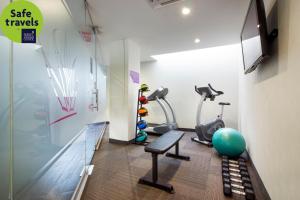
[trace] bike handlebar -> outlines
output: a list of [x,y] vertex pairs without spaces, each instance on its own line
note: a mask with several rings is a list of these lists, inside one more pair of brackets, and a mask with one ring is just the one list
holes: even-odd
[[198,87],[195,85],[195,90],[198,94],[199,92]]
[[222,91],[218,91],[214,89],[211,85],[212,84],[208,84],[209,88],[214,92],[217,94],[215,96],[223,95],[224,93]]

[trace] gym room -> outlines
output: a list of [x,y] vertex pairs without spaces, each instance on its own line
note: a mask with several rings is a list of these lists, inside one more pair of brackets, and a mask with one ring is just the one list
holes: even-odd
[[241,200],[299,200],[300,196],[297,190],[300,186],[299,135],[300,123],[296,122],[300,113],[299,66],[300,36],[300,1],[294,0],[90,0],[0,0],[0,196],[0,200],[180,200]]

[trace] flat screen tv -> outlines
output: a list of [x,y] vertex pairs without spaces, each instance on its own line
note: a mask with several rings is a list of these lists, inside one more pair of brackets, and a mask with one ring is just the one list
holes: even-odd
[[265,9],[263,0],[251,0],[249,6],[247,13],[242,30],[241,35],[241,43],[243,56],[243,60],[245,73],[249,73],[255,70],[260,63],[268,56],[268,40],[267,23]]

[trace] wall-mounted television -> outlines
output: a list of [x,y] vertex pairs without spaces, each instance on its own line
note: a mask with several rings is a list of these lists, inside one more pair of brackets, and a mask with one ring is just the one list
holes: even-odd
[[243,56],[243,60],[245,73],[249,73],[256,69],[256,68],[269,54],[267,24],[266,15],[263,0],[251,0],[249,6],[247,13],[242,30],[241,35],[241,43]]

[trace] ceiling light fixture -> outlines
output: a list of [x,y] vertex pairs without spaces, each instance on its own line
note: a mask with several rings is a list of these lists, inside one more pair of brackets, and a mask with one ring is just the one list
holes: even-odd
[[201,40],[198,38],[197,38],[193,41],[197,44],[200,43]]
[[182,14],[185,15],[189,15],[191,12],[190,8],[184,7],[182,9]]

